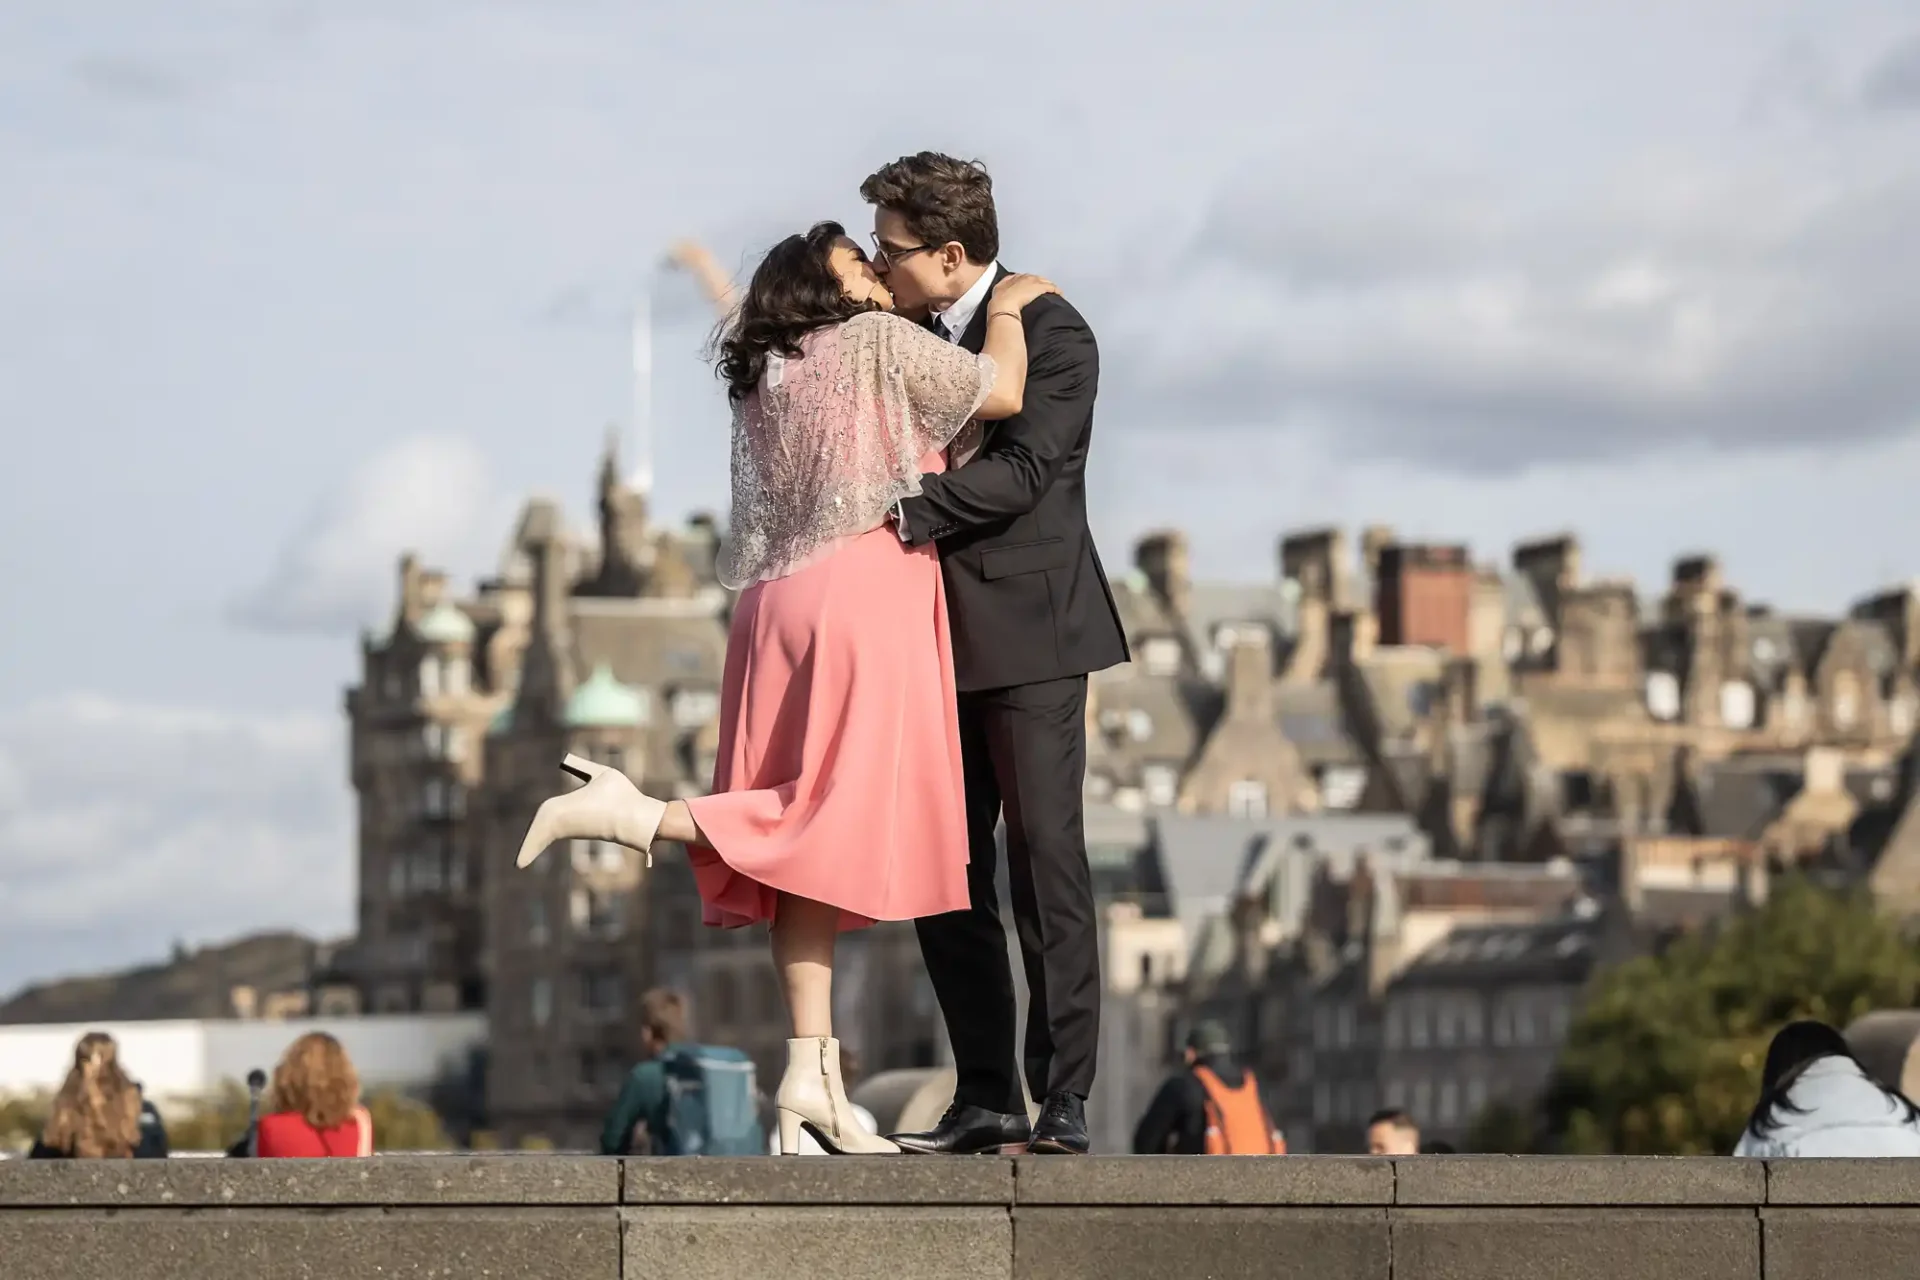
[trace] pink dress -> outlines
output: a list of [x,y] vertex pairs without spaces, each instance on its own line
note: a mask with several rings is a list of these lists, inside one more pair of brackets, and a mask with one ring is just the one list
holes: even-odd
[[[735,433],[735,535],[755,546],[777,544],[771,565],[744,564],[743,574],[760,573],[738,600],[732,620],[723,682],[713,794],[688,802],[711,847],[688,848],[708,924],[731,928],[773,918],[781,891],[840,907],[842,929],[959,910],[969,906],[964,791],[946,601],[934,547],[908,548],[883,513],[920,473],[944,470],[943,450],[991,387],[992,365],[894,317],[863,317],[828,333],[879,331],[881,350],[858,355],[808,341],[803,360],[787,363],[785,396],[813,396],[812,415],[769,395],[765,418]],[[755,539],[755,523],[779,525],[781,515],[753,516],[763,491],[806,493],[814,506],[860,508],[848,522],[820,533],[804,511],[786,521],[809,534]],[[929,361],[948,387],[855,391],[860,407],[843,404],[850,382],[920,377],[917,361]],[[826,441],[797,467],[791,455],[795,436]]]

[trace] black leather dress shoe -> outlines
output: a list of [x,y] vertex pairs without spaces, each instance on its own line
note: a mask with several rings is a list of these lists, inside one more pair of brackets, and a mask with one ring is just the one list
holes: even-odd
[[888,1135],[904,1152],[936,1154],[963,1154],[996,1153],[1004,1146],[1022,1146],[1028,1143],[1032,1130],[1025,1114],[1006,1114],[967,1104],[955,1102],[932,1129],[921,1132]]
[[1053,1154],[1086,1155],[1090,1147],[1083,1100],[1073,1093],[1060,1092],[1048,1095],[1027,1148],[1029,1154]]

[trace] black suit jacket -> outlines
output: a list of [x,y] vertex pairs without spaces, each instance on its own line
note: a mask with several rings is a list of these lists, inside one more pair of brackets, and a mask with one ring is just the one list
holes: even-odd
[[[902,534],[911,545],[937,541],[948,598],[957,688],[964,692],[1009,687],[1086,674],[1129,660],[1128,645],[1087,522],[1085,480],[1099,370],[1096,340],[1082,317],[1063,297],[1048,294],[1031,303],[1021,314],[1030,358],[1021,414],[987,425],[980,453],[962,468],[922,478],[923,492],[900,503]],[[978,308],[959,344],[977,354],[984,346],[990,300]]]

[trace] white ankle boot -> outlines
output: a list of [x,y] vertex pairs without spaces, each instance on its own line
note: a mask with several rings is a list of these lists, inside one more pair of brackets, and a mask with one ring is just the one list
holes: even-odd
[[517,860],[517,867],[526,868],[550,845],[561,840],[584,838],[610,840],[645,854],[648,867],[652,864],[650,849],[667,806],[664,802],[643,794],[623,772],[573,755],[565,756],[561,768],[587,784],[567,794],[551,797],[540,806],[524,839]]
[[900,1148],[886,1139],[867,1132],[855,1118],[841,1078],[839,1042],[831,1037],[788,1039],[788,1063],[775,1097],[781,1155],[797,1155],[802,1127],[809,1131],[825,1150],[833,1154],[897,1154]]

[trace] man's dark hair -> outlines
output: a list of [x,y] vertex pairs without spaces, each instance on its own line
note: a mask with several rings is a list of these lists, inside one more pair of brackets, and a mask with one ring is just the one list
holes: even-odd
[[680,993],[664,988],[653,988],[644,993],[640,1001],[640,1025],[662,1046],[686,1040],[687,1032],[687,1002]]
[[1379,1124],[1387,1124],[1396,1128],[1417,1132],[1419,1127],[1406,1111],[1396,1108],[1388,1108],[1377,1111],[1368,1119],[1366,1127],[1370,1129]]
[[999,237],[991,178],[982,162],[961,160],[935,152],[925,151],[888,163],[861,183],[860,194],[867,203],[899,213],[920,243],[935,246],[958,241],[972,263],[983,265],[998,257]]

